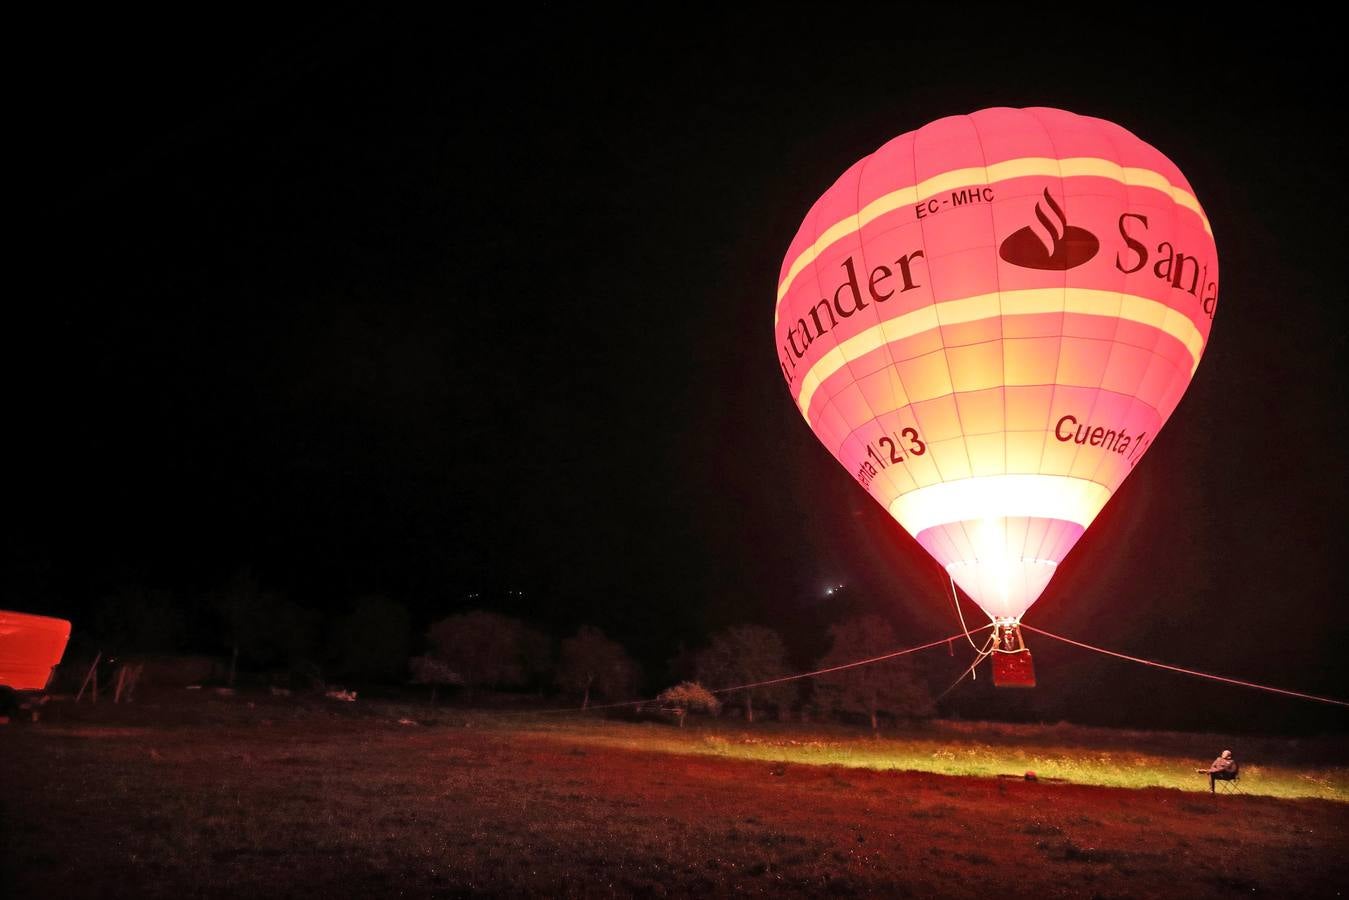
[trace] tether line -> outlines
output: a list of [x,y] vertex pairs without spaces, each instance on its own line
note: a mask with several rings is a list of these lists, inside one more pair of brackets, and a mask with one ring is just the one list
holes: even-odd
[[1065,643],[1095,652],[1148,666],[1210,680],[1321,703],[1349,708],[1349,701],[1299,692],[1171,665],[1125,654],[1088,644],[1045,631],[1023,623],[1022,628]]

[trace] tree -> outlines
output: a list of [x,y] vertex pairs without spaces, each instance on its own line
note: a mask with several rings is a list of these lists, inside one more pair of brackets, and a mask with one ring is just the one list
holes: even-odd
[[676,709],[680,728],[684,727],[685,717],[689,711],[702,711],[714,714],[719,711],[721,705],[719,700],[699,683],[686,681],[666,689],[657,697],[657,701]]
[[554,681],[554,640],[550,635],[523,624],[519,642],[520,653],[525,683],[541,692]]
[[403,605],[383,596],[375,595],[362,598],[355,603],[350,612],[338,622],[331,635],[330,648],[332,656],[345,674],[385,680],[400,676],[407,661],[410,637],[410,622],[408,612]]
[[213,593],[211,600],[221,622],[221,631],[226,645],[232,652],[228,682],[232,684],[239,659],[257,666],[266,666],[281,663],[293,664],[313,657],[319,626],[318,615],[285,599],[282,595],[264,589],[249,569],[242,569],[228,584]]
[[[767,680],[785,674],[787,670],[785,647],[779,635],[771,629],[762,626],[744,625],[730,628],[715,635],[710,646],[697,655],[696,668],[698,681],[727,687]],[[736,693],[744,697],[747,722],[754,722],[754,701],[756,697],[771,703],[780,704],[789,703],[794,691],[785,684],[748,689]]]
[[462,678],[465,686],[471,690],[478,687],[515,687],[525,684],[531,674],[540,668],[538,656],[547,645],[538,640],[538,633],[529,629],[519,620],[486,611],[478,610],[451,616],[432,625],[427,635],[432,655],[445,663]]
[[[932,714],[932,698],[911,657],[900,657],[819,676],[817,683],[820,699],[836,713],[862,714],[868,717],[874,734],[878,732],[878,714],[883,713],[906,717],[920,717]],[[889,623],[877,616],[869,615],[836,624],[830,628],[831,648],[817,666],[826,668],[882,655],[896,649],[896,638]]]
[[439,686],[461,686],[465,683],[461,677],[442,661],[430,656],[419,656],[412,658],[409,662],[413,683],[418,684],[430,685],[432,690],[431,697],[431,705],[435,704]]
[[557,685],[565,690],[582,693],[582,709],[587,709],[592,692],[610,700],[628,697],[636,687],[637,668],[622,646],[606,637],[601,630],[590,626],[582,626],[575,636],[562,641],[557,677]]
[[249,640],[255,630],[255,622],[262,617],[265,599],[260,586],[250,569],[246,567],[236,572],[230,582],[213,593],[211,603],[221,621],[221,633],[226,646],[232,651],[226,684],[233,686],[242,645]]
[[105,643],[104,648],[115,653],[141,653],[153,651],[173,651],[178,649],[184,633],[183,604],[168,591],[129,586],[100,601],[95,617],[95,631]]

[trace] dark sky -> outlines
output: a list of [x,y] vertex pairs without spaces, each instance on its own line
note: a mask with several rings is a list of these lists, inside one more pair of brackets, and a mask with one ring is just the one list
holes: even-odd
[[[106,593],[133,583],[192,597],[246,565],[300,603],[332,611],[373,590],[406,601],[421,622],[465,606],[470,591],[561,632],[587,621],[622,639],[652,665],[718,627],[745,621],[774,624],[807,656],[841,606],[823,588],[845,582],[848,610],[880,610],[914,643],[955,630],[939,568],[815,441],[781,384],[769,328],[780,260],[808,207],[848,165],[895,135],[942,116],[997,105],[1053,105],[1119,122],[1170,156],[1187,175],[1212,221],[1222,264],[1222,299],[1205,359],[1173,420],[1026,617],[1029,623],[1124,650],[1304,690],[1349,695],[1345,608],[1345,144],[1340,53],[1296,25],[1223,41],[1210,23],[1159,16],[1099,38],[1082,22],[962,16],[926,21],[910,10],[830,21],[745,15],[678,21],[549,7],[462,19],[408,21],[345,11],[310,20],[219,21],[151,18],[26,22],[10,139],[21,210],[6,334],[10,467],[4,606],[81,617]],[[964,712],[1232,727],[1345,730],[1338,712],[1214,688],[1037,641],[1043,688],[1024,696],[971,687]]]

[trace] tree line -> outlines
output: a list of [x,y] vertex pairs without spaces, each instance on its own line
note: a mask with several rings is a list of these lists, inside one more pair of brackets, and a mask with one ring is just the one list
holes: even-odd
[[[216,652],[227,655],[230,681],[236,671],[277,673],[289,671],[294,678],[319,682],[326,676],[367,683],[412,683],[426,686],[433,701],[449,690],[471,703],[491,692],[530,692],[576,703],[580,708],[635,700],[650,686],[666,687],[659,702],[680,712],[726,708],[751,723],[767,715],[780,718],[830,715],[865,721],[875,730],[883,719],[918,718],[933,714],[932,694],[915,660],[907,657],[797,680],[757,685],[800,670],[777,631],[760,625],[739,625],[714,633],[702,648],[677,655],[661,672],[645,673],[624,647],[596,627],[587,625],[559,640],[517,618],[482,609],[458,613],[431,623],[420,648],[414,646],[411,614],[402,604],[381,595],[362,596],[336,617],[304,608],[268,590],[246,572],[204,598],[210,616],[205,627]],[[168,592],[130,588],[104,599],[92,623],[104,649],[126,654],[173,650],[193,643],[182,608]],[[813,666],[824,669],[891,652],[900,644],[888,622],[871,614],[838,622],[829,628],[829,649]]]
[[[828,714],[865,720],[875,731],[883,718],[908,719],[928,717],[935,711],[931,693],[916,661],[908,656],[825,673],[808,679],[777,680],[795,671],[780,634],[761,625],[740,625],[715,633],[706,646],[689,657],[674,660],[666,680],[676,681],[656,698],[678,712],[681,724],[687,711],[717,712],[724,706],[735,710],[751,723],[769,713],[780,718]],[[451,616],[435,623],[428,632],[428,653],[411,661],[415,680],[436,688],[450,684],[469,692],[484,689],[513,689],[548,683],[585,710],[594,702],[617,703],[635,699],[644,681],[640,668],[623,647],[595,627],[585,626],[560,642],[556,655],[548,655],[548,638],[516,619],[481,610]],[[892,652],[899,642],[888,622],[871,614],[831,625],[829,650],[817,662],[816,669],[829,669]]]

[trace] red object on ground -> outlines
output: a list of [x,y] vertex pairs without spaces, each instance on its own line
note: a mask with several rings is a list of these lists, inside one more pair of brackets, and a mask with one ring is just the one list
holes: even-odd
[[54,668],[61,660],[70,635],[71,623],[65,620],[17,612],[0,610],[0,685],[18,691],[41,691],[46,689]]

